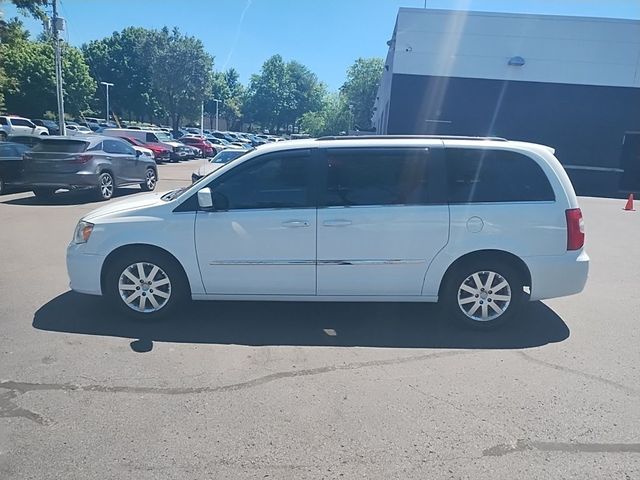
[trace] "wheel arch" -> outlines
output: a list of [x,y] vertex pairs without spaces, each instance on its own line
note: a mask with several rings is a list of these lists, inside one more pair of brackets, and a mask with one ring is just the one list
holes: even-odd
[[531,287],[531,273],[526,263],[521,258],[514,254],[503,250],[493,249],[484,249],[470,252],[458,258],[449,265],[444,274],[440,283],[438,294],[440,298],[451,274],[459,268],[467,264],[480,260],[502,261],[516,268],[520,274],[524,286]]
[[165,249],[156,245],[140,243],[130,244],[117,247],[108,254],[102,264],[100,275],[100,284],[102,293],[104,294],[106,285],[105,285],[107,274],[112,263],[122,254],[138,251],[144,251],[144,253],[148,253],[152,252],[156,254],[164,257],[174,263],[181,273],[183,278],[182,279],[188,291],[189,298],[191,295],[191,284],[182,264],[175,256]]

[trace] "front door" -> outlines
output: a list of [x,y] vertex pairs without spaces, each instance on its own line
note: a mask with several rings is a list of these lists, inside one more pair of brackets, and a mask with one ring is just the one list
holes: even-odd
[[324,197],[318,212],[318,264],[317,285],[318,295],[390,296],[404,296],[421,295],[423,282],[429,263],[448,241],[449,227],[449,211],[444,192],[445,180],[442,165],[442,148],[397,149],[344,149],[328,150],[323,164],[326,168]]
[[207,294],[240,295],[316,295],[316,214],[314,162],[309,150],[294,150],[262,155],[246,161],[209,182],[214,203],[214,211],[197,211],[195,232],[196,248],[203,282]]

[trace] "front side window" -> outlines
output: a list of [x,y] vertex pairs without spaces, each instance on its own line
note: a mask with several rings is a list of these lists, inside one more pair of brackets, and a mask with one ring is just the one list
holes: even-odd
[[0,117],[0,125],[7,125],[8,123],[7,124],[7,119],[4,117]]
[[214,181],[211,185],[214,197],[222,198],[228,210],[245,209],[305,208],[314,206],[312,198],[312,166],[308,152],[282,152],[262,156],[240,165]]
[[405,205],[420,205],[438,203],[434,193],[437,189],[432,185],[433,153],[425,148],[420,149],[344,149],[327,152],[327,185],[324,201],[324,206]]
[[36,126],[29,121],[24,119],[15,118],[11,118],[11,123],[15,126],[23,126],[31,128],[35,127]]
[[451,203],[517,202],[542,201],[551,201],[555,200],[554,192],[545,174],[539,165],[532,159],[520,153],[504,150],[450,148],[446,151],[449,197]]
[[157,136],[153,133],[146,132],[146,142],[150,142],[155,143],[159,142],[159,140]]

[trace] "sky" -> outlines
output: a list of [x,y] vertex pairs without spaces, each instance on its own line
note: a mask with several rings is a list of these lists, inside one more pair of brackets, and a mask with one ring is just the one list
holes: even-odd
[[[245,84],[253,73],[258,73],[263,62],[272,55],[278,53],[286,60],[296,60],[306,65],[334,91],[344,82],[347,68],[359,57],[385,57],[388,49],[386,42],[391,36],[399,7],[424,7],[425,0],[126,0],[59,0],[59,14],[67,20],[66,39],[75,46],[107,36],[128,26],[156,28],[177,26],[183,33],[192,35],[202,40],[207,51],[214,56],[216,71],[234,67],[239,71],[242,80]],[[427,8],[607,17],[640,19],[640,0],[426,0]],[[17,15],[16,9],[9,2],[0,0],[0,6],[6,19]],[[22,18],[34,37],[41,31],[41,25],[32,19]]]

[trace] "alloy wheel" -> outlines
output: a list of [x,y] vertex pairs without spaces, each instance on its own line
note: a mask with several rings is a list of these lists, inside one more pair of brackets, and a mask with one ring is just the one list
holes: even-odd
[[118,284],[118,290],[121,298],[128,307],[137,312],[148,313],[156,312],[164,307],[171,297],[171,282],[165,271],[153,263],[145,262],[137,262],[126,267],[119,277]]
[[157,180],[155,172],[151,169],[148,169],[146,173],[145,180],[146,185],[148,190],[153,190],[155,187]]
[[482,322],[492,321],[504,314],[512,300],[512,296],[511,287],[506,279],[498,273],[491,271],[480,271],[468,276],[461,284],[458,289],[457,300],[459,307],[466,317],[472,320]]
[[105,173],[100,176],[100,187],[99,185],[101,195],[104,199],[108,199],[112,197],[114,189],[113,179],[110,174]]

